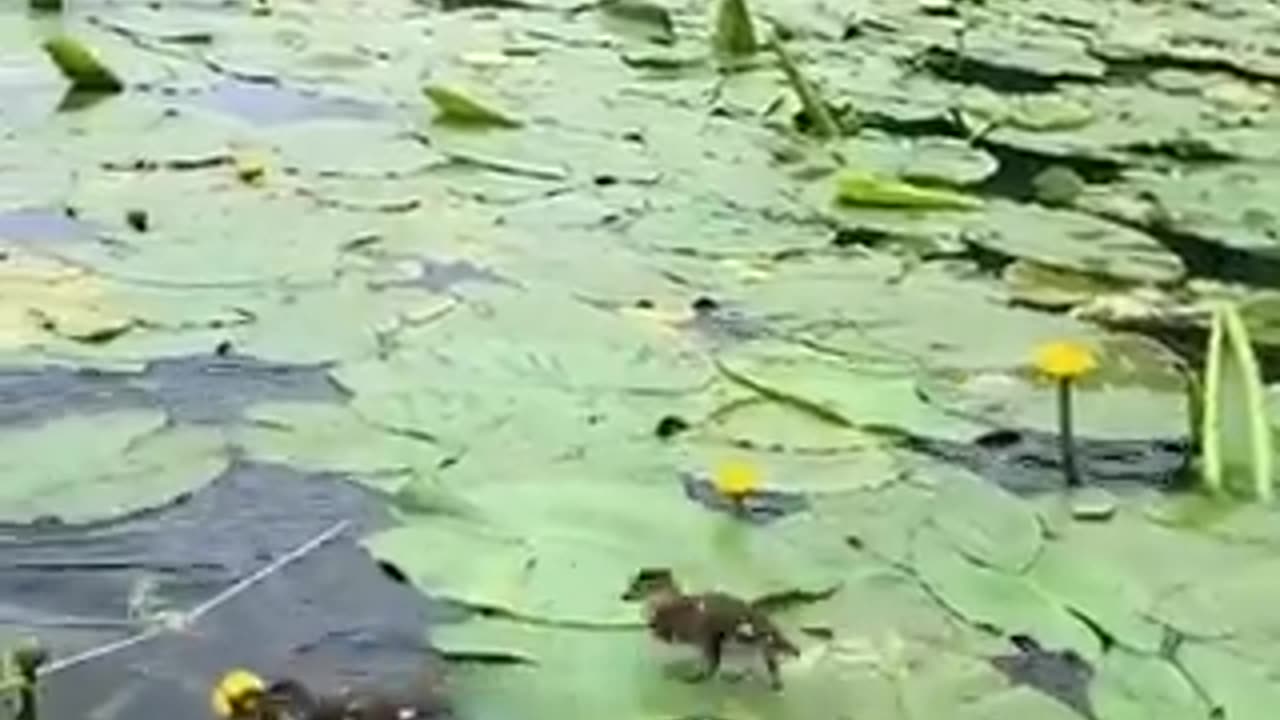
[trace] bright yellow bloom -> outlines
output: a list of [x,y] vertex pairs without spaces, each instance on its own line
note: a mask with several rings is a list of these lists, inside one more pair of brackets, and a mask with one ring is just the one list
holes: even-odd
[[235,668],[224,674],[212,691],[210,701],[213,711],[218,718],[228,719],[234,717],[237,709],[242,708],[252,695],[264,692],[266,684],[253,672],[243,669]]
[[1085,345],[1070,341],[1053,341],[1040,346],[1035,350],[1034,365],[1038,371],[1055,380],[1070,380],[1078,378],[1096,369],[1097,361],[1092,351]]
[[259,185],[264,182],[267,168],[265,159],[259,155],[251,153],[242,153],[235,156],[234,163],[236,175],[244,183],[250,185]]
[[720,464],[715,470],[712,481],[718,492],[731,499],[739,499],[756,491],[760,487],[759,470],[753,465],[744,461],[730,461]]

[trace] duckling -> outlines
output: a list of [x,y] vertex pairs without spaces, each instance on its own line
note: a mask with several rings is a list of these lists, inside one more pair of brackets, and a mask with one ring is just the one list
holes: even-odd
[[222,720],[421,720],[451,716],[449,706],[434,686],[419,688],[412,692],[393,695],[365,690],[346,690],[333,695],[317,696],[301,682],[291,678],[284,678],[268,683],[250,671],[236,668],[225,674],[213,690],[211,704],[215,715]]
[[713,677],[719,669],[723,652],[727,644],[732,643],[757,649],[763,658],[773,690],[781,690],[783,686],[779,666],[779,655],[799,656],[799,651],[757,605],[723,592],[687,594],[682,591],[671,570],[664,568],[646,568],[639,570],[622,596],[623,601],[644,601],[647,625],[653,635],[663,642],[693,645],[701,650],[705,666],[691,680],[700,681]]

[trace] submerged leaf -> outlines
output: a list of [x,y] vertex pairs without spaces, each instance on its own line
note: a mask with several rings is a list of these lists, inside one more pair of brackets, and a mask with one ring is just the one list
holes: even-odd
[[837,200],[844,204],[859,206],[898,208],[924,210],[932,209],[945,210],[969,210],[981,208],[983,203],[979,198],[947,190],[922,186],[896,179],[853,170],[846,170],[837,177]]
[[435,106],[438,112],[438,121],[465,125],[516,128],[523,124],[520,120],[476,100],[459,90],[438,84],[424,86],[423,92]]
[[118,93],[124,89],[124,85],[111,69],[100,62],[86,46],[70,36],[60,35],[46,41],[43,46],[46,52],[60,71],[71,83],[74,90],[82,92],[103,93]]

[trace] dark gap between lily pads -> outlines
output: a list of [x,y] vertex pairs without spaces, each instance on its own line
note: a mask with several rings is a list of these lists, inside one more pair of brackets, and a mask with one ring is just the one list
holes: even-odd
[[[1095,214],[1095,217],[1148,234],[1181,258],[1191,277],[1210,278],[1262,287],[1280,287],[1280,254],[1273,257],[1232,248],[1197,235],[1156,223],[1137,223]],[[998,171],[976,188],[977,194],[1005,198],[1025,203],[1036,202],[1035,178],[1047,169],[1055,167],[1067,168],[1088,184],[1106,184],[1119,180],[1123,165],[1113,161],[1072,156],[1051,156],[985,140],[975,144],[996,157],[999,162]]]
[[928,48],[914,59],[917,65],[937,77],[948,81],[980,85],[999,92],[1022,93],[1046,93],[1054,91],[1059,83],[1068,82],[1097,83],[1099,79],[1093,75],[1067,72],[1055,73],[1042,73],[1020,66],[1002,64],[965,55],[951,48],[936,45]]
[[141,373],[48,366],[0,372],[0,427],[37,423],[74,413],[88,413],[127,408],[162,408],[175,423],[224,423],[239,419],[244,409],[253,404],[276,401],[344,402],[347,392],[333,383],[325,366],[276,363],[241,355],[222,356],[215,353],[151,361]]
[[147,626],[123,622],[139,582],[148,582],[161,610],[187,610],[343,519],[352,523],[345,533],[204,616],[187,631],[166,631],[153,639],[48,676],[43,684],[43,712],[50,717],[93,717],[93,710],[111,706],[119,717],[194,717],[204,712],[212,683],[227,668],[243,666],[271,675],[288,674],[320,687],[362,681],[397,684],[436,662],[427,642],[427,627],[445,617],[439,605],[413,589],[387,579],[355,539],[388,524],[391,517],[382,499],[336,475],[308,475],[284,466],[236,461],[225,473],[195,493],[148,512],[82,525],[7,525],[0,528],[0,622],[34,629],[58,658],[134,634]]
[[1088,690],[1095,674],[1094,668],[1086,661],[1071,650],[1053,650],[1045,648],[1030,635],[1014,635],[1009,638],[1016,651],[990,658],[989,662],[1013,684],[1027,686],[1057,700],[1086,718],[1096,718]]
[[[1002,428],[982,434],[967,443],[915,435],[902,435],[898,441],[908,449],[961,466],[999,485],[1014,494],[1028,496],[1061,492],[1063,488],[1063,473],[1057,436],[1053,433],[1013,428]],[[1125,440],[1101,440],[1078,437],[1076,445],[1080,472],[1084,482],[1115,490],[1152,488],[1168,492],[1190,489],[1193,485],[1190,469],[1192,447],[1189,438],[1160,438]]]

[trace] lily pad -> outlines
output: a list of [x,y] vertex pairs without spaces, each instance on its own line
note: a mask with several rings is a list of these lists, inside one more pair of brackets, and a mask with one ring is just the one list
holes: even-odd
[[921,401],[915,391],[915,375],[910,367],[874,363],[860,364],[817,353],[799,346],[773,342],[759,342],[741,346],[720,356],[720,367],[727,377],[778,402],[785,403],[834,425],[891,432],[898,431],[929,432],[943,437],[971,432],[975,426],[940,412]]
[[991,202],[988,212],[970,226],[970,241],[991,250],[1017,258],[1032,259],[1043,264],[1130,282],[1164,283],[1179,280],[1185,272],[1183,261],[1153,238],[1141,232],[1093,217],[1073,212],[1006,202]]
[[566,480],[548,487],[541,482],[517,481],[454,489],[465,504],[480,509],[475,517],[409,516],[405,525],[373,535],[366,543],[377,557],[395,565],[423,590],[443,598],[528,619],[568,625],[629,626],[639,621],[638,608],[620,599],[629,579],[640,567],[670,566],[689,587],[717,586],[750,597],[797,589],[819,591],[838,585],[839,559],[848,556],[843,544],[812,519],[795,515],[763,526],[747,526],[688,502],[676,482],[646,486],[599,481]]
[[1122,650],[1107,653],[1099,665],[1098,674],[1090,693],[1093,704],[1100,717],[1125,720],[1151,717],[1150,713],[1173,720],[1189,720],[1207,717],[1209,710],[1194,688],[1175,666],[1157,657],[1136,655]]
[[[786,663],[783,671],[789,691],[772,692],[758,675],[693,683],[684,679],[657,642],[640,630],[606,632],[533,626],[497,619],[475,620],[442,628],[432,640],[447,652],[500,649],[536,659],[534,664],[506,665],[475,664],[453,668],[462,699],[462,711],[476,716],[501,717],[516,715],[535,719],[561,717],[566,707],[589,716],[602,715],[632,720],[650,717],[716,717],[728,720],[778,719],[819,712],[824,708],[852,706],[859,703],[844,680],[846,670],[839,663],[821,656],[816,648],[800,660]],[[581,687],[571,687],[557,680],[571,673],[583,682]]]
[[1098,639],[1087,626],[1054,598],[1028,579],[1018,575],[983,566],[967,558],[938,532],[925,527],[916,534],[913,546],[913,566],[920,578],[949,610],[970,623],[1003,635],[1019,634],[1031,636],[1044,646],[1072,650],[1081,658],[1091,661],[1102,655]]
[[312,403],[275,403],[255,405],[246,411],[245,425],[236,435],[237,442],[253,459],[320,472],[343,473],[377,487],[398,488],[417,469],[433,467],[441,461],[445,453],[428,439],[411,437],[374,427],[344,406]]
[[98,520],[158,506],[195,490],[227,468],[228,461],[219,432],[210,429],[168,426],[164,413],[138,410],[89,415],[67,415],[35,426],[9,429],[0,435],[5,468],[4,520],[24,523],[40,518],[55,518],[67,522]]
[[1066,540],[1049,541],[1027,576],[1041,589],[1098,626],[1119,644],[1131,650],[1144,653],[1156,653],[1164,640],[1164,628],[1146,616],[1143,610],[1152,606],[1154,599],[1142,585],[1127,577],[1104,556],[1096,557],[1085,555],[1071,545],[1069,536]]

